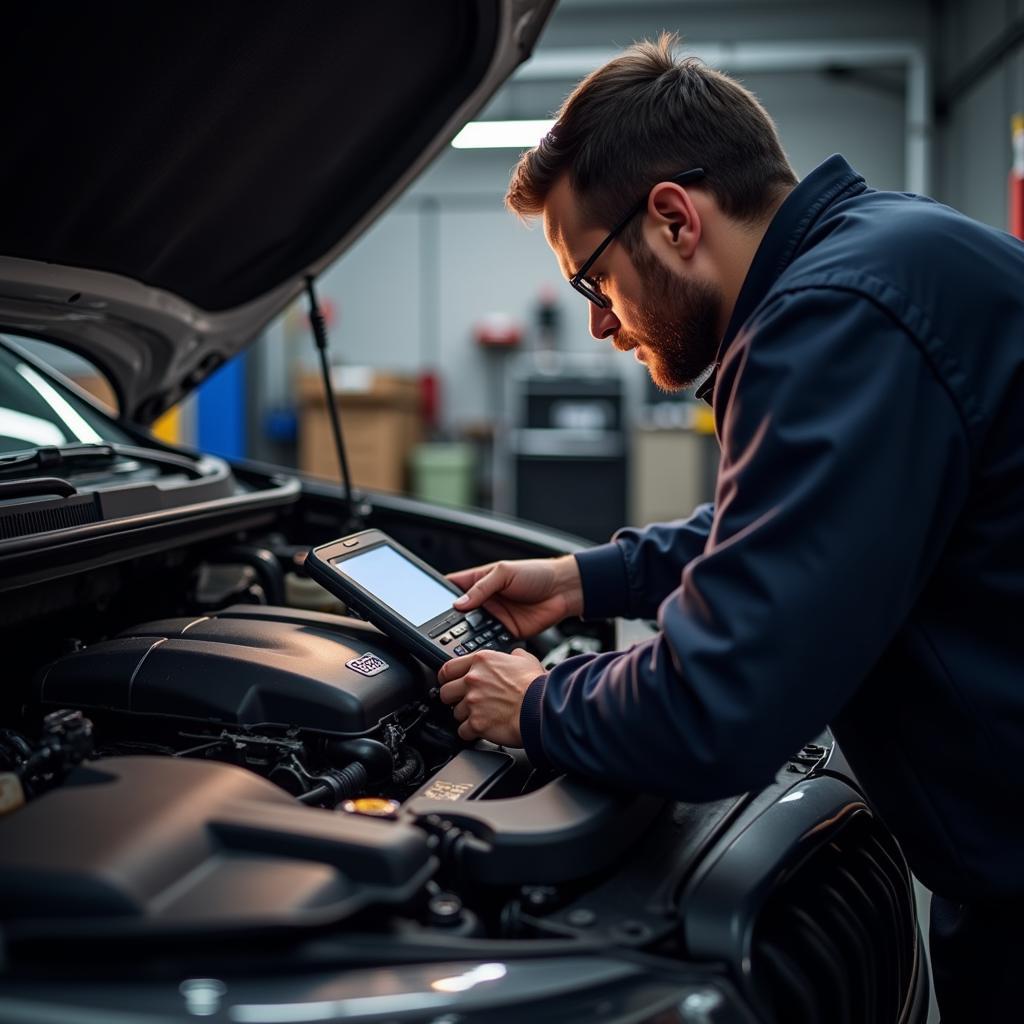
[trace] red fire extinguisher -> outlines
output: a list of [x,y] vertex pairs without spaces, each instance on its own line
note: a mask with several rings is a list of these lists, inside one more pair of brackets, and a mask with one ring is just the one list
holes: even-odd
[[1016,114],[1011,121],[1013,163],[1009,175],[1009,231],[1019,239],[1024,239],[1024,114]]

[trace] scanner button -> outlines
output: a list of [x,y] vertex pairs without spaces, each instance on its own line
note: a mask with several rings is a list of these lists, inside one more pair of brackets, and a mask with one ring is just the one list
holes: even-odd
[[463,646],[465,650],[470,652],[476,649],[477,645],[475,640],[470,639],[464,642]]
[[349,539],[351,540],[346,540],[342,542],[344,547],[352,547],[358,545],[358,539]]
[[485,617],[484,613],[478,610],[473,610],[466,613],[465,617],[470,626],[476,628],[484,622]]
[[465,621],[455,626],[451,629],[451,635],[455,637],[463,635],[467,631],[469,627]]
[[439,643],[442,645],[448,645],[453,641],[454,637],[450,634],[444,634],[439,639]]
[[467,653],[466,648],[460,645],[453,648],[453,653],[458,656],[461,656]]
[[429,631],[430,638],[435,639],[443,633],[447,633],[453,621],[457,621],[457,619],[450,616],[442,620]]

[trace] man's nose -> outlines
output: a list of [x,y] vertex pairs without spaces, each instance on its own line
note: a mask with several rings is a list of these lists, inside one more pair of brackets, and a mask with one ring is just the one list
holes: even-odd
[[600,307],[594,303],[590,303],[590,312],[589,327],[592,337],[598,340],[602,340],[614,334],[621,324],[610,307]]

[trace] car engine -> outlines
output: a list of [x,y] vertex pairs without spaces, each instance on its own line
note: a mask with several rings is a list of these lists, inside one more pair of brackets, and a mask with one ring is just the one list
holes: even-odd
[[[5,604],[10,680],[0,736],[0,907],[6,963],[43,978],[57,961],[88,979],[123,963],[154,978],[171,973],[265,969],[485,957],[491,960],[614,949],[617,956],[656,954],[719,974],[727,963],[751,998],[789,1009],[792,992],[820,985],[823,1006],[851,961],[837,955],[822,969],[820,934],[867,934],[862,971],[888,1006],[920,983],[912,891],[901,853],[855,789],[827,737],[796,752],[763,791],[693,805],[535,771],[521,752],[458,739],[451,710],[437,699],[435,673],[360,618],[309,608],[297,573],[290,593],[249,549],[235,548],[216,574],[207,563],[184,557],[97,577],[88,592],[73,583]],[[546,665],[606,643],[570,622],[570,636],[554,630],[531,644]],[[301,568],[305,549],[284,547],[272,562]],[[862,909],[859,901],[889,908],[887,917]],[[823,923],[810,931],[792,927],[796,920]]]
[[212,614],[145,623],[51,663],[38,675],[33,701],[41,713],[68,708],[85,712],[98,729],[100,754],[154,754],[230,762],[261,774],[304,803],[333,809],[346,799],[372,794],[404,799],[423,779],[426,768],[450,760],[459,746],[443,723],[444,710],[428,700],[433,679],[426,669],[368,624],[346,617],[267,606],[237,605]]
[[204,614],[145,622],[63,654],[38,670],[22,708],[20,731],[0,729],[0,779],[7,780],[7,799],[25,804],[16,813],[0,815],[0,895],[15,942],[66,935],[67,919],[101,926],[123,940],[199,930],[214,921],[224,930],[291,926],[317,914],[338,923],[371,908],[401,907],[403,921],[474,934],[489,913],[488,933],[515,930],[507,911],[527,890],[576,883],[609,868],[642,834],[665,804],[657,798],[598,791],[577,780],[538,774],[520,751],[458,740],[450,709],[436,700],[436,676],[372,626],[352,617],[269,605],[238,604]]

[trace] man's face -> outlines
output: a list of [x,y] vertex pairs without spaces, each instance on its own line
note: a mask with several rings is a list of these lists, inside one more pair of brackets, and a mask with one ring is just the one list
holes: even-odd
[[[666,264],[641,238],[637,254],[632,257],[617,237],[588,271],[610,303],[609,309],[590,303],[590,333],[597,339],[609,338],[620,351],[633,351],[637,360],[645,364],[655,385],[669,392],[693,384],[713,362],[721,335],[721,323],[724,304],[721,288],[714,282],[687,275]],[[567,277],[571,277],[603,239],[609,229],[585,225],[565,176],[553,188],[544,209],[545,235]]]

